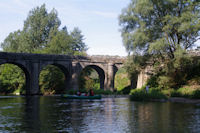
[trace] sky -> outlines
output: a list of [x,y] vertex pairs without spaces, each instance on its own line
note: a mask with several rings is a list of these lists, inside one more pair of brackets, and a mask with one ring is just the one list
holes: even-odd
[[59,19],[61,20],[61,27],[66,26],[70,32],[74,27],[78,27],[82,32],[84,36],[84,41],[89,48],[87,52],[90,55],[113,55],[126,56],[127,52],[123,46],[122,41],[120,30],[119,22],[118,18],[121,13],[122,9],[126,7],[131,0],[1,0],[0,5],[0,43],[4,41],[4,40],[10,33],[23,28],[23,24],[28,15],[28,12],[34,8],[43,4],[45,4],[49,12],[54,8],[57,10]]

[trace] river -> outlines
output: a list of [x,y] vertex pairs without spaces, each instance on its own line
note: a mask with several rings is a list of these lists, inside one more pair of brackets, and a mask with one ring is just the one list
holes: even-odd
[[200,133],[200,105],[190,104],[177,103],[163,102],[135,102],[131,101],[127,98],[103,98],[100,100],[70,100],[62,98],[58,96],[34,96],[30,97],[4,96],[0,96],[0,132],[7,133],[11,132],[38,133],[64,132],[75,133]]

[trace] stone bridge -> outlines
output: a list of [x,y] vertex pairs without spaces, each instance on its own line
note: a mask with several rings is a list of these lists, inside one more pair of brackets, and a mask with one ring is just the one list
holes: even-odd
[[43,68],[44,68],[48,65],[52,65],[56,66],[62,70],[65,76],[65,88],[68,89],[74,89],[74,90],[78,89],[78,76],[79,78],[81,72],[84,68],[89,67],[93,68],[98,73],[100,81],[100,88],[106,90],[113,90],[114,88],[114,78],[117,71],[123,64],[125,60],[126,59],[118,56],[75,56],[59,55],[39,54],[17,53],[0,52],[0,65],[3,64],[7,63],[16,65],[19,67],[24,71],[26,79],[26,91],[27,95],[34,95],[39,94],[40,90],[39,89],[39,75]]

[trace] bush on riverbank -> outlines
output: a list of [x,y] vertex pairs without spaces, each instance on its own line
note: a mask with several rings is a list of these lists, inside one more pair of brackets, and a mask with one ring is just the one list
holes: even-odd
[[130,92],[131,97],[130,95],[131,100],[140,101],[144,101],[154,99],[167,99],[167,96],[164,94],[158,89],[156,89],[150,88],[148,92],[143,88],[139,89],[135,89]]
[[195,89],[187,88],[180,88],[176,90],[174,89],[170,89],[162,90],[158,88],[150,88],[148,92],[146,91],[144,87],[140,89],[135,89],[131,90],[130,95],[131,100],[138,101],[146,101],[154,99],[166,99],[172,97],[180,97],[194,99],[200,99],[200,88]]
[[182,97],[195,99],[199,99],[200,97],[200,88],[196,89],[186,88],[180,88],[177,90],[173,90],[171,93],[171,97]]
[[109,90],[97,89],[99,90],[94,90],[94,94],[100,94],[107,95],[111,95],[115,93]]

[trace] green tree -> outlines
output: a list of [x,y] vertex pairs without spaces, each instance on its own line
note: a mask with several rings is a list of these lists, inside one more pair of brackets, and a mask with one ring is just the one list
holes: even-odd
[[131,56],[126,66],[128,72],[132,77],[136,74],[149,63],[154,64],[154,70],[153,77],[148,81],[151,86],[157,87],[157,86],[170,88],[173,87],[179,87],[184,84],[185,84],[189,76],[190,66],[195,66],[192,59],[188,55],[186,51],[194,46],[196,41],[200,39],[200,4],[199,0],[131,0],[130,4],[123,11],[119,18],[120,24],[122,28],[121,31],[122,36],[124,45]]
[[83,41],[84,40],[83,36],[78,28],[74,28],[74,30],[69,34],[66,27],[63,27],[62,30],[53,30],[51,31],[49,36],[49,40],[51,40],[47,45],[47,46],[46,50],[43,50],[43,52],[48,53],[60,54],[77,55],[85,55],[87,50],[87,47]]
[[0,93],[5,93],[5,94],[14,92],[15,90],[19,89],[19,91],[23,91],[23,90],[25,83],[25,75],[22,70],[15,65],[9,64],[3,64],[2,66],[1,64],[0,71]]
[[122,32],[123,42],[128,52],[138,53],[143,54],[148,53],[161,56],[167,57],[172,59],[175,55],[174,56],[175,51],[181,49],[186,50],[192,47],[197,40],[199,40],[200,30],[200,4],[199,0],[132,0],[128,7],[123,10],[119,18],[121,27],[122,27],[121,32]]
[[[88,48],[87,47],[83,41],[84,40],[84,36],[82,35],[80,30],[76,27],[77,28],[73,28],[75,29],[71,32],[70,36],[71,34],[72,39],[73,47],[72,45],[72,50],[73,50],[75,55],[81,54],[79,53],[82,51],[87,51]],[[84,52],[81,53],[86,54]]]
[[51,31],[49,36],[49,40],[51,40],[47,45],[46,49],[42,51],[42,53],[46,53],[49,54],[47,53],[60,54],[64,54],[73,55],[72,42],[72,37],[68,34],[67,30],[64,29],[60,31],[56,30],[53,30]]
[[41,92],[44,93],[48,94],[55,93],[63,93],[63,92],[65,88],[64,89],[65,85],[64,87],[65,76],[59,68],[52,65],[48,65],[50,66],[45,67],[41,73],[40,74],[40,79],[39,83]]
[[[84,42],[84,38],[79,29],[75,28],[69,33],[66,27],[60,28],[61,22],[55,9],[52,9],[49,13],[47,10],[44,3],[42,6],[34,8],[29,12],[28,16],[24,22],[23,30],[19,30],[9,34],[7,38],[1,44],[1,46],[5,52],[13,52],[34,53],[57,54],[77,55],[81,55],[86,54],[87,47]],[[61,92],[60,88],[64,88],[63,83],[64,78],[64,74],[55,67],[53,66],[48,66],[41,72],[40,81],[40,87],[42,91],[45,90],[49,91],[56,90],[55,92]],[[2,84],[4,81],[8,81],[9,88],[12,84],[12,78],[17,78],[16,76],[12,77],[5,79],[2,74],[11,73],[15,70],[10,70],[14,67],[8,65],[5,66],[10,69],[4,69],[3,70],[3,66],[0,66],[1,73],[0,77],[3,77],[0,79]],[[13,91],[20,88],[16,87],[13,87]],[[18,74],[23,72],[16,69]],[[20,78],[17,79],[22,79],[21,83],[24,79]],[[56,80],[55,77],[59,77]]]

